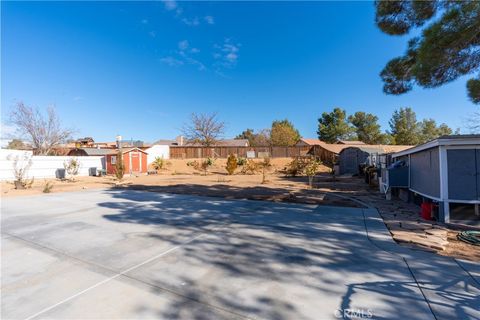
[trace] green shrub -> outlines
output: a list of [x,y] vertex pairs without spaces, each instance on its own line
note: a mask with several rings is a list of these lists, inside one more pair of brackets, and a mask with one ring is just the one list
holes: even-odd
[[166,163],[165,159],[162,158],[164,157],[156,157],[152,164],[153,168],[158,171],[164,169],[166,165]]
[[246,164],[247,160],[247,159],[242,157],[238,157],[237,161],[237,165],[240,166],[242,166]]
[[234,154],[230,154],[228,157],[226,165],[226,169],[229,175],[233,175],[235,171],[237,168],[238,162],[236,157]]

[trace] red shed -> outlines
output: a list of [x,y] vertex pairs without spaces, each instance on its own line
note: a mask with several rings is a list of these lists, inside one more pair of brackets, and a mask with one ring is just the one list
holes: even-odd
[[[124,169],[125,174],[132,173],[147,173],[147,152],[144,151],[138,148],[130,148],[122,150],[123,158]],[[118,151],[112,151],[110,154],[106,155],[106,170],[108,174],[114,174],[118,153]]]

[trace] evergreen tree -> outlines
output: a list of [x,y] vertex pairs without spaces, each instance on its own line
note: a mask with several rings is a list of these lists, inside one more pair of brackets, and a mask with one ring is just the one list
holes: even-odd
[[348,140],[352,138],[353,131],[347,121],[346,111],[337,107],[333,109],[333,111],[329,113],[327,112],[323,112],[321,118],[318,119],[318,128],[317,132],[319,139],[328,143],[334,143],[339,140]]
[[248,129],[248,128],[242,132],[242,133],[238,135],[233,139],[246,139],[249,141],[249,145],[252,146],[256,145],[255,144],[255,134],[253,129]]
[[432,119],[424,119],[419,125],[421,132],[419,140],[419,143],[424,143],[432,140],[444,135],[451,135],[453,131],[450,127],[443,123],[439,126],[437,126],[436,121]]
[[[389,94],[401,94],[409,91],[416,85],[427,88],[437,87],[450,82],[464,75],[477,73],[480,68],[480,53],[478,49],[480,45],[480,1],[476,0],[456,1],[424,1],[403,0],[399,1],[376,1],[376,23],[381,30],[390,35],[404,35],[415,29],[426,25],[418,37],[412,38],[409,42],[407,50],[403,56],[392,59],[385,67],[381,73],[381,77],[384,83],[384,91]],[[467,88],[470,99],[475,103],[480,103],[480,76],[467,81]]]
[[400,145],[417,145],[420,141],[420,137],[419,124],[417,123],[416,116],[415,112],[409,107],[405,108],[400,108],[399,110],[395,110],[391,119],[389,123],[391,131],[390,132],[393,138],[395,144]]
[[385,142],[385,138],[380,130],[380,126],[378,123],[378,117],[372,114],[363,112],[357,112],[353,115],[349,116],[348,121],[353,125],[355,132],[357,136],[357,139],[367,144],[377,144]]

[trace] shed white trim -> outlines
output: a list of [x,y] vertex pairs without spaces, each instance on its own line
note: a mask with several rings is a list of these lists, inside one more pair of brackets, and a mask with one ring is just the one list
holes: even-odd
[[394,158],[414,153],[424,150],[440,146],[476,146],[474,145],[480,146],[480,136],[476,137],[473,137],[469,137],[461,138],[441,138],[433,140],[424,144],[401,151],[393,154]]

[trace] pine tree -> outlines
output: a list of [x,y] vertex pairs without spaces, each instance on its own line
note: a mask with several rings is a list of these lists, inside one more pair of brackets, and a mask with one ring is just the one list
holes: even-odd
[[353,115],[349,116],[348,120],[354,127],[357,139],[367,144],[377,144],[385,142],[384,136],[380,130],[380,126],[378,123],[378,117],[372,114],[363,112],[357,112]]
[[321,118],[318,119],[318,128],[317,132],[319,139],[328,143],[334,143],[339,140],[347,140],[352,138],[353,129],[348,124],[345,110],[338,108],[334,108],[332,112],[323,112]]
[[[384,83],[384,93],[398,95],[409,91],[416,85],[427,88],[437,87],[450,82],[462,76],[477,73],[480,69],[480,53],[478,49],[480,45],[480,1],[476,0],[456,1],[425,1],[403,0],[401,1],[379,1],[375,2],[376,10],[376,23],[381,30],[390,35],[404,35],[415,29],[426,25],[417,37],[412,38],[409,42],[407,50],[403,56],[392,59],[385,67],[381,73],[381,77]],[[470,99],[475,103],[480,103],[480,76],[467,81],[467,88]]]

